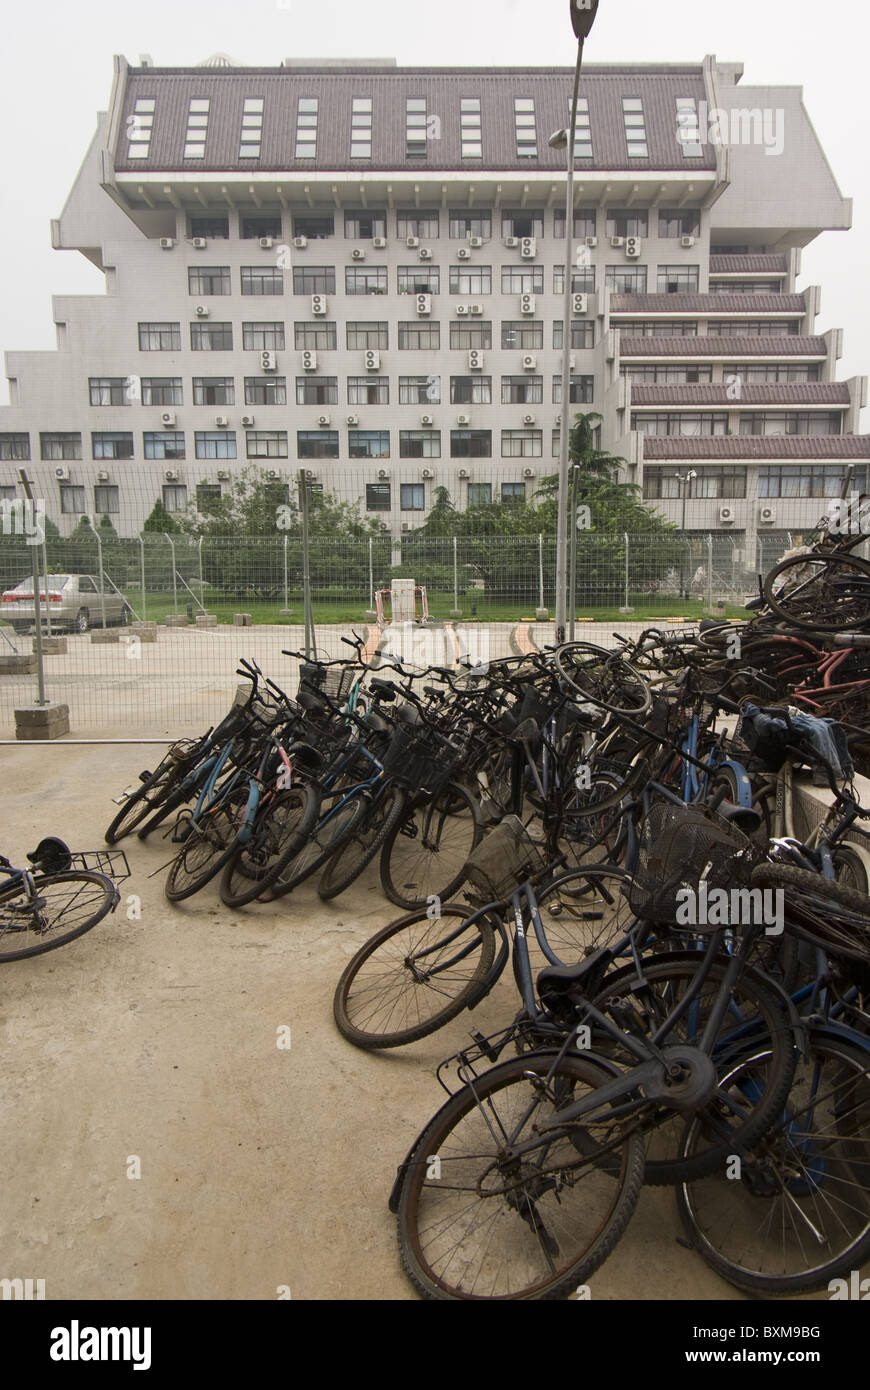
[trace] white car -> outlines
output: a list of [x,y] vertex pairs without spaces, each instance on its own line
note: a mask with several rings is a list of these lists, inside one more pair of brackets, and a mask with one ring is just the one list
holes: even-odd
[[[40,579],[40,616],[44,626],[49,616],[52,628],[85,633],[89,628],[102,626],[104,611],[106,624],[128,624],[132,613],[124,598],[106,584],[101,597],[98,577],[88,575],[54,574]],[[11,624],[17,633],[26,633],[35,623],[33,582],[31,578],[4,592],[0,601],[0,617]]]

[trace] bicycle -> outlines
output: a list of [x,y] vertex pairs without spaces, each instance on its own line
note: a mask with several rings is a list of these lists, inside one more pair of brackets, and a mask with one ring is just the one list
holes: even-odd
[[[0,858],[0,938],[0,961],[14,961],[44,953],[72,941],[91,929],[116,908],[121,896],[113,879],[130,876],[124,852],[71,853],[63,841],[52,838],[41,842],[35,851],[27,856],[33,868],[16,868],[5,855]],[[97,862],[105,872],[87,867],[89,859]]]

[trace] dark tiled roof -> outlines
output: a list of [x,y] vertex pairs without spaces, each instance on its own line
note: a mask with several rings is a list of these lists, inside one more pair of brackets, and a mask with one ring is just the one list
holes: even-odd
[[832,405],[848,405],[850,401],[848,386],[844,383],[797,383],[743,384],[739,401],[735,401],[724,383],[711,383],[650,385],[643,383],[632,383],[631,402],[633,406],[678,405],[722,405],[735,409],[741,406]]
[[804,295],[788,295],[775,293],[751,294],[652,293],[641,295],[614,294],[611,301],[611,312],[644,315],[655,313],[672,312],[681,314],[686,312],[712,314],[716,317],[724,318],[731,314],[755,314],[778,313],[792,316],[806,313]]
[[620,347],[621,359],[633,357],[684,357],[697,358],[725,356],[730,359],[745,357],[781,358],[794,356],[827,357],[827,348],[824,338],[816,336],[806,337],[792,335],[782,336],[668,337],[627,337],[623,335]]
[[713,255],[710,259],[710,273],[766,273],[770,274],[787,273],[787,262],[785,256],[777,255],[756,254],[758,255]]
[[645,460],[662,459],[767,459],[796,460],[870,458],[870,435],[845,435],[841,436],[728,436],[695,438],[673,437],[645,437],[643,441]]
[[[234,170],[293,172],[402,169],[418,171],[541,170],[564,174],[565,151],[548,147],[548,135],[567,124],[573,69],[526,68],[291,68],[283,69],[249,68],[130,69],[121,116],[115,166],[118,171],[181,170]],[[577,162],[578,176],[586,168],[633,171],[691,169],[703,172],[715,169],[715,146],[708,144],[701,159],[687,158],[677,137],[676,97],[706,98],[701,66],[669,67],[584,68],[579,92],[589,100],[594,160]],[[407,158],[405,148],[405,97],[426,97],[428,114],[440,117],[439,138],[427,140],[425,159]],[[137,97],[156,99],[151,152],[146,160],[127,160],[126,121]],[[296,102],[299,96],[320,98],[317,160],[295,160]],[[182,160],[187,108],[190,97],[211,98],[205,160]],[[621,102],[624,95],[642,98],[650,157],[640,160],[627,158]],[[243,101],[247,97],[265,98],[261,159],[238,160]],[[483,139],[483,158],[462,160],[460,138],[460,101],[462,97],[480,97]],[[351,99],[372,97],[372,159],[350,161]],[[519,160],[516,154],[513,97],[535,98],[538,157]]]

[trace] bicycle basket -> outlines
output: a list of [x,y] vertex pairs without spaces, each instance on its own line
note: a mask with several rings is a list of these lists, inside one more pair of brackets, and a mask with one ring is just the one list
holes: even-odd
[[383,758],[384,773],[401,784],[415,790],[431,792],[444,782],[448,780],[456,764],[443,744],[436,746],[414,726],[404,726],[397,729]]
[[540,845],[531,837],[517,815],[508,815],[492,829],[472,852],[465,864],[465,876],[477,895],[488,901],[505,901],[525,882],[545,869],[547,863]]
[[659,802],[652,807],[640,826],[638,861],[628,888],[629,903],[637,918],[702,933],[729,924],[712,911],[709,895],[714,889],[732,890],[749,886],[752,868],[764,855],[742,832],[723,820],[715,819],[698,808]]

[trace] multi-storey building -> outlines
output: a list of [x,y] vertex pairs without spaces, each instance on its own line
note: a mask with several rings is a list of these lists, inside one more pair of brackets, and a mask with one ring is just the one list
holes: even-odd
[[403,68],[390,61],[289,60],[273,70],[209,63],[193,68],[132,67],[118,58],[110,101],[52,237],[55,248],[76,248],[105,273],[106,295],[55,298],[57,351],[7,353],[11,404],[0,412],[0,496],[11,496],[22,460],[65,532],[85,513],[108,514],[121,534],[135,534],[158,496],[171,511],[195,501],[203,508],[248,460],[266,469],[280,491],[304,466],[313,485],[360,504],[396,534],[421,522],[439,485],[446,485],[458,506],[528,495],[557,467],[566,264],[571,271],[571,407],[601,412],[601,444],[626,460],[625,477],[686,530],[728,532],[754,557],[758,535],[776,537],[812,524],[846,478],[864,487],[870,438],[858,432],[867,379],[835,380],[842,333],[816,334],[819,288],[796,291],[801,249],[826,229],[848,229],[851,218],[795,88],[743,87],[737,64],[589,66],[584,69],[575,145],[575,222],[566,239],[564,151],[548,140],[568,123],[572,72],[521,68]]

